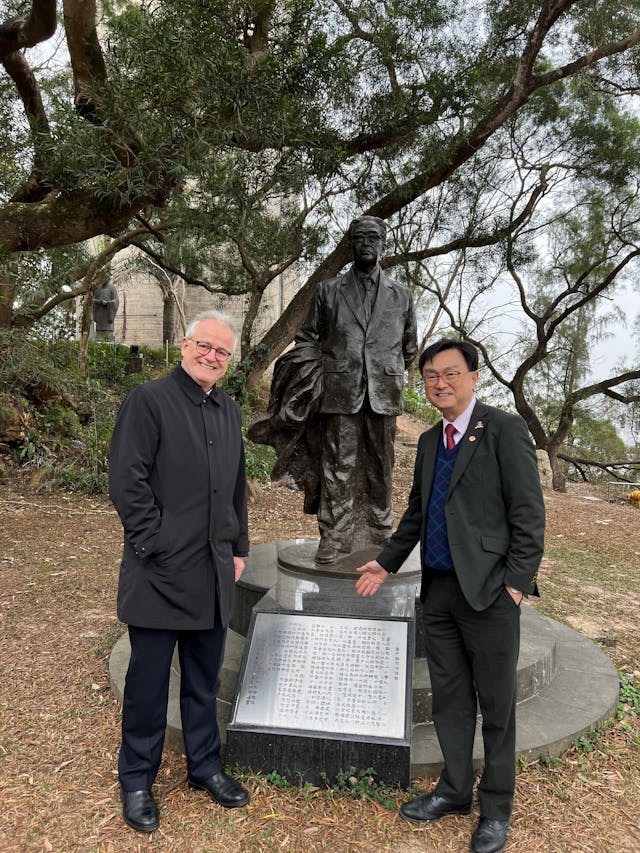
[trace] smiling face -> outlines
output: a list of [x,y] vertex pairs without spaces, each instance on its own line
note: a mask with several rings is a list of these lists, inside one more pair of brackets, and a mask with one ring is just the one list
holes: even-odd
[[[439,410],[447,420],[453,421],[467,409],[473,397],[478,377],[478,371],[469,371],[466,361],[462,352],[454,347],[436,354],[431,360],[424,363],[422,373],[425,380],[425,391],[429,402]],[[446,379],[444,374],[449,374]]]
[[207,354],[200,354],[196,347],[195,341],[206,343],[215,348],[220,348],[232,354],[234,347],[234,337],[230,328],[214,319],[206,319],[196,325],[192,338],[183,338],[181,348],[182,359],[181,366],[204,391],[208,392],[213,386],[226,372],[229,361],[220,358],[213,349]]

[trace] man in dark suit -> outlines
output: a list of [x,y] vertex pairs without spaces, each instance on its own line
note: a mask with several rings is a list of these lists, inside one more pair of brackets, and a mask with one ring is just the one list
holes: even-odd
[[433,719],[445,762],[435,790],[401,806],[401,815],[412,822],[433,821],[449,814],[470,814],[474,777],[472,760],[477,703],[482,715],[484,769],[477,789],[481,816],[471,842],[472,853],[495,853],[504,849],[515,788],[515,736],[516,670],[519,648],[519,608],[523,595],[537,594],[536,577],[544,547],[544,506],[534,448],[523,419],[477,401],[474,392],[478,377],[478,353],[469,343],[443,339],[424,350],[419,363],[429,401],[443,414],[443,420],[420,436],[413,483],[406,510],[395,533],[377,559],[359,568],[358,593],[372,596],[392,571],[396,572],[419,540],[423,562],[421,592],[427,656],[432,685]]
[[414,359],[417,351],[415,314],[411,295],[407,287],[392,280],[380,269],[380,259],[385,246],[386,226],[383,220],[368,215],[353,221],[348,230],[354,265],[344,274],[319,283],[309,313],[296,338],[298,347],[313,345],[320,349],[323,388],[320,404],[320,498],[317,513],[321,538],[316,558],[319,563],[334,563],[338,557],[368,545],[383,545],[391,534],[392,522],[391,478],[396,419],[402,410],[402,393],[405,370]]
[[159,827],[159,813],[151,791],[160,764],[165,732],[171,659],[177,642],[181,667],[180,705],[190,787],[205,791],[223,807],[239,807],[248,803],[248,793],[222,770],[216,712],[216,701],[227,626],[231,618],[235,582],[240,578],[248,548],[245,466],[239,409],[215,384],[225,373],[236,343],[229,317],[214,311],[198,315],[188,328],[182,341],[182,363],[169,376],[134,388],[121,405],[111,442],[109,474],[111,498],[124,525],[124,547],[118,590],[118,617],[128,625],[131,653],[124,692],[119,772],[124,820],[137,831],[150,832]]

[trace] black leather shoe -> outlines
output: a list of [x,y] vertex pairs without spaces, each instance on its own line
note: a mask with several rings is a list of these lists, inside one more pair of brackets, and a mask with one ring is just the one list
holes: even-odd
[[152,832],[158,829],[160,822],[158,808],[150,790],[125,791],[121,787],[121,797],[123,805],[123,819],[130,827],[139,832]]
[[400,815],[409,821],[417,823],[437,820],[447,815],[468,815],[471,811],[471,801],[461,804],[454,803],[432,791],[430,794],[418,797],[400,806]]
[[477,827],[471,839],[471,853],[500,853],[504,848],[509,828],[509,821],[492,819],[481,816]]
[[226,774],[222,770],[203,782],[198,782],[193,780],[189,780],[189,786],[194,789],[206,791],[216,803],[226,808],[237,808],[246,805],[249,801],[249,794],[238,782]]

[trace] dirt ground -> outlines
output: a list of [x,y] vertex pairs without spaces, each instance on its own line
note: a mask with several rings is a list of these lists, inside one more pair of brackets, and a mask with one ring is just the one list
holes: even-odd
[[[184,785],[184,759],[166,752],[156,790],[163,808],[161,830],[148,837],[134,833],[121,822],[115,766],[119,739],[119,710],[108,685],[108,655],[123,628],[115,618],[115,595],[121,544],[121,525],[106,498],[35,491],[22,479],[0,485],[0,853],[31,851],[227,851],[400,851],[465,851],[474,825],[470,818],[449,818],[432,827],[411,827],[378,802],[309,789],[278,790],[256,775],[244,779],[253,797],[249,808],[224,811]],[[625,502],[607,503],[601,489],[581,485],[564,494],[546,495],[548,521],[546,555],[540,572],[541,600],[532,605],[603,645],[617,668],[632,677],[640,691],[639,603],[640,511]],[[623,853],[640,850],[640,720],[631,712],[555,762],[533,764],[519,769],[516,805],[507,851],[566,851]],[[251,542],[316,534],[315,519],[301,515],[302,496],[272,484],[258,487],[250,507]],[[420,425],[403,416],[398,436],[394,487],[395,505],[401,511],[408,493]],[[396,806],[407,794],[395,792]]]

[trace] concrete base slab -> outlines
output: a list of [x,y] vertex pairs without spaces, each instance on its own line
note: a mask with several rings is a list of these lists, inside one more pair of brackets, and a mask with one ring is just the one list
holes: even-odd
[[[617,705],[619,684],[616,670],[608,657],[597,645],[566,626],[545,617],[524,604],[522,616],[522,649],[519,669],[519,696],[517,723],[517,756],[532,760],[541,755],[558,756],[591,727],[597,726],[614,716]],[[420,711],[412,729],[411,756],[411,777],[437,777],[443,762],[432,722],[427,722],[430,705],[428,675],[424,659],[415,659],[414,710],[418,707]],[[245,640],[243,636],[229,630],[218,702],[218,718],[223,744],[226,744],[226,729]],[[172,664],[166,744],[171,749],[183,751],[179,704],[179,668],[176,655]],[[130,650],[126,632],[115,645],[109,663],[111,688],[121,702]],[[474,748],[474,764],[479,767],[482,763],[481,721],[479,720]]]

